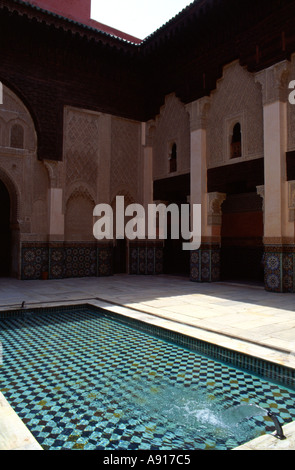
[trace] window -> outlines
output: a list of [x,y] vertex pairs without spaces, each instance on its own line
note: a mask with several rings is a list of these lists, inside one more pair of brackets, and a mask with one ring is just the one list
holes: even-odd
[[240,123],[236,123],[234,127],[233,126],[233,131],[231,143],[231,158],[238,158],[242,156],[242,138],[241,127]]
[[177,170],[177,147],[176,143],[172,143],[174,144],[172,145],[169,159],[170,161],[170,173],[176,172]]
[[11,128],[10,141],[10,147],[14,148],[23,149],[24,147],[24,130],[22,126],[18,124],[14,124]]

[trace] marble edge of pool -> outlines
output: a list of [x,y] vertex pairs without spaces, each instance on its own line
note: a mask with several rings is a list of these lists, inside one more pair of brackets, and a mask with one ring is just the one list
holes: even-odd
[[[180,323],[145,312],[131,309],[123,306],[111,304],[105,301],[92,299],[82,303],[98,308],[160,327],[188,336],[245,354],[276,363],[291,368],[295,368],[295,361],[293,357],[280,351],[275,350],[236,338],[227,337],[227,336],[192,326]],[[42,448],[9,404],[2,393],[0,391],[0,450],[42,450]],[[283,428],[286,439],[281,441],[271,434],[264,435],[233,450],[295,450],[295,421],[284,426]],[[79,302],[65,302],[40,304],[36,305],[29,306],[36,309],[64,306],[81,305],[81,301]]]

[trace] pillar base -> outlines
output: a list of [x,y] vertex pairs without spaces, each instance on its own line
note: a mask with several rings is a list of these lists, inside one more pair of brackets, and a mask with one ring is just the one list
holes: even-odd
[[192,251],[191,255],[190,264],[190,278],[192,282],[208,282],[206,283],[216,282],[220,281],[221,269],[221,264],[220,245],[202,245],[200,249],[196,251]]
[[281,293],[295,293],[295,246],[277,246],[266,246],[264,255],[265,289],[270,292]]
[[158,242],[160,243],[149,241],[135,241],[129,243],[129,267],[128,272],[132,275],[155,275],[163,273],[163,242]]

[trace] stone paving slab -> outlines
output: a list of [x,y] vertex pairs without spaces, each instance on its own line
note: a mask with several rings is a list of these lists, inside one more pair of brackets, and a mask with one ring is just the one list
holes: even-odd
[[224,283],[208,284],[191,283],[187,278],[163,276],[137,276],[119,275],[114,277],[53,280],[45,281],[21,281],[13,279],[0,279],[0,311],[9,308],[19,308],[24,300],[27,305],[38,305],[50,302],[71,302],[76,300],[83,301],[98,298],[165,318],[170,318],[181,323],[228,336],[259,345],[281,352],[287,359],[288,364],[293,361],[295,353],[295,294],[274,294],[266,292],[262,287]]

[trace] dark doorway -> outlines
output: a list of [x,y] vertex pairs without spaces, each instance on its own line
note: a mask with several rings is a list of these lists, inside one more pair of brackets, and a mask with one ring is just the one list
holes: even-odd
[[113,267],[114,271],[114,274],[122,274],[126,273],[127,267],[127,263],[126,259],[127,255],[127,247],[126,240],[124,239],[118,239],[114,248],[114,263]]
[[0,277],[10,276],[11,260],[11,242],[10,219],[10,197],[6,187],[1,180],[0,183]]
[[223,214],[222,219],[222,230],[221,235],[222,239],[221,252],[221,272],[223,280],[234,281],[242,281],[262,283],[264,278],[263,255],[264,251],[263,240],[263,234],[264,228],[263,219],[262,198],[255,193],[247,193],[243,194],[238,194],[228,195],[226,200],[223,204],[222,209]]

